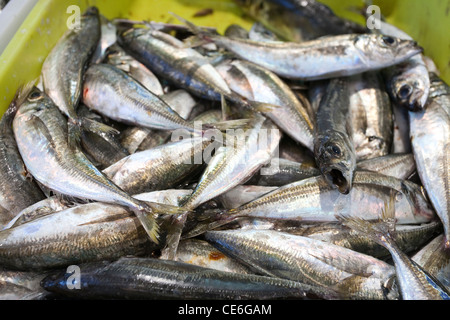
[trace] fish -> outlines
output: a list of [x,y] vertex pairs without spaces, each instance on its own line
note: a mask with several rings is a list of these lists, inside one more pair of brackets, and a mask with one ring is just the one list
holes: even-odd
[[321,174],[319,169],[315,166],[308,163],[302,163],[280,158],[276,159],[272,159],[272,163],[277,163],[276,168],[269,174],[262,174],[265,170],[269,169],[272,165],[270,164],[266,165],[262,168],[263,172],[260,171],[254,175],[247,183],[248,185],[271,186],[281,186],[297,181],[315,176],[317,176]]
[[297,0],[288,1],[274,0],[234,0],[243,11],[253,19],[257,20],[284,40],[294,42],[302,42],[333,34],[331,35],[354,33],[365,33],[365,28],[358,24],[338,16],[326,5],[318,1],[312,0],[303,1]]
[[[208,231],[205,235],[205,239],[226,254],[240,261],[263,275],[279,278],[294,280],[302,283],[325,288],[331,288],[339,293],[342,292],[341,299],[387,299],[384,292],[389,290],[389,281],[395,274],[393,267],[381,260],[338,246],[309,238],[272,230],[223,230],[221,231]],[[391,300],[396,296],[395,292],[391,292]]]
[[450,89],[447,84],[434,74],[430,74],[431,86],[429,100],[424,111],[419,112],[409,111],[410,139],[419,177],[426,191],[426,193],[437,214],[443,223],[446,239],[446,248],[450,248],[450,135]]
[[100,40],[101,34],[101,26],[98,7],[89,7],[80,18],[80,28],[69,29],[58,42],[44,61],[41,72],[43,83],[44,91],[55,103],[64,115],[68,117],[68,137],[71,147],[76,146],[80,140],[81,128],[85,130],[109,134],[114,134],[117,132],[109,128],[94,122],[79,117],[76,111],[78,104],[81,100],[84,77],[85,72]]
[[41,190],[36,182],[28,172],[17,146],[12,126],[13,121],[20,104],[30,89],[28,85],[18,90],[14,98],[3,115],[0,121],[0,229],[3,227],[22,210],[35,203],[45,198],[44,194]]
[[448,251],[444,248],[445,239],[444,235],[440,234],[427,244],[415,253],[411,258],[412,260],[426,270],[439,281],[450,291],[450,283],[449,279],[450,271],[450,255]]
[[40,286],[40,282],[47,274],[41,272],[23,271],[15,271],[2,268],[0,270],[0,298],[2,301],[9,300],[42,300],[49,294],[46,290]]
[[369,220],[377,218],[381,207],[394,193],[395,199],[395,216],[398,224],[416,224],[428,223],[437,218],[436,214],[431,205],[424,196],[419,186],[409,181],[401,180],[376,173],[361,171],[356,171],[354,184],[354,188],[347,196],[330,187],[323,176],[319,176],[301,180],[275,189],[263,195],[236,208],[225,210],[218,209],[210,212],[211,216],[189,233],[190,236],[197,235],[224,225],[238,218],[246,217],[264,219],[309,222],[321,223],[328,222],[338,222],[339,215],[354,216]]
[[190,131],[194,131],[194,126],[179,115],[163,100],[158,96],[149,91],[138,82],[121,70],[109,64],[96,64],[89,67],[85,74],[82,99],[84,104],[93,110],[111,119],[124,123],[153,129],[168,130],[184,129]]
[[[422,54],[418,54],[401,63],[386,69],[383,72],[386,79],[386,86],[391,97],[398,105],[411,111],[416,111],[423,110],[426,106],[430,90],[430,86],[431,82],[427,65]],[[383,35],[395,37],[405,40],[414,40],[411,36],[398,28],[384,21],[379,20],[379,24],[380,28],[375,30]]]
[[400,39],[381,35],[369,34],[349,34],[323,37],[318,39],[300,43],[292,42],[263,42],[225,37],[200,28],[180,17],[175,17],[187,25],[195,35],[206,41],[210,41],[232,53],[241,59],[250,61],[275,73],[280,77],[295,80],[311,81],[349,76],[360,73],[382,69],[402,62],[423,51],[423,48],[419,47],[415,41]]
[[[136,214],[151,239],[157,243],[158,227],[155,221],[155,215],[158,209],[151,203],[146,203],[133,198],[109,180],[91,163],[81,151],[70,147],[67,137],[67,122],[58,108],[46,94],[35,87],[28,95],[26,100],[21,104],[13,121],[13,129],[19,151],[28,170],[36,180],[48,188],[60,194],[67,195],[72,197],[110,203],[120,204],[129,208]],[[165,208],[169,213],[171,208]],[[172,208],[175,212],[177,208]]]
[[[107,167],[129,155],[129,153],[121,144],[118,137],[101,135],[87,131],[82,131],[81,136],[81,144],[82,150],[97,167]],[[82,104],[80,104],[78,110],[79,115],[85,117],[83,118],[91,119],[99,123],[105,122],[102,117]]]
[[117,43],[107,48],[107,50],[105,62],[109,64],[113,65],[126,72],[132,77],[139,82],[146,88],[153,93],[161,97],[164,93],[164,90],[160,81],[157,76],[141,63],[126,53],[124,49],[117,44]]
[[387,155],[391,151],[393,135],[393,123],[392,108],[389,96],[385,89],[384,83],[379,72],[368,72],[354,76],[350,82],[350,106],[349,111],[351,135],[355,149],[356,155],[358,161]]
[[6,225],[2,230],[8,229],[22,224],[37,218],[40,217],[67,209],[73,205],[57,196],[53,196],[37,202],[22,210],[11,220]]
[[396,153],[360,161],[357,162],[357,170],[365,170],[379,173],[388,176],[394,177],[401,180],[406,180],[410,178],[416,170],[416,166],[414,156],[412,153]]
[[201,98],[210,99],[216,101],[221,101],[222,96],[226,97],[234,101],[241,100],[233,94],[223,79],[208,59],[195,50],[186,46],[182,41],[166,33],[155,30],[139,29],[130,29],[120,34],[119,38],[123,47],[129,54],[149,68],[154,73]]
[[424,269],[416,263],[398,247],[395,238],[395,226],[392,222],[394,218],[392,199],[385,206],[380,214],[380,218],[375,222],[370,222],[365,219],[343,216],[341,219],[344,224],[370,237],[388,250],[392,257],[395,266],[396,278],[401,296],[402,300],[450,300],[450,292],[436,279]]
[[234,259],[227,256],[205,240],[195,239],[186,239],[179,242],[176,255],[174,260],[195,265],[213,269],[228,272],[246,274],[252,274],[253,272],[247,267]]
[[[300,227],[284,228],[284,226],[275,226],[276,230],[307,237],[314,239],[328,242],[384,260],[390,256],[389,252],[382,246],[375,242],[370,238],[340,223],[321,223]],[[438,221],[431,221],[431,222],[418,225],[396,225],[396,241],[400,249],[407,254],[413,253],[423,247],[430,240],[435,236],[442,232],[442,224]]]
[[356,151],[352,139],[347,119],[349,112],[350,99],[349,94],[349,86],[350,80],[347,78],[337,78],[330,81],[327,90],[322,99],[316,117],[316,122],[314,134],[314,154],[317,165],[330,186],[337,188],[342,194],[348,194],[352,188],[354,171],[356,170]]
[[237,59],[223,61],[215,67],[228,84],[229,88],[249,100],[280,106],[272,111],[263,113],[268,118],[272,120],[284,133],[288,135],[295,141],[313,151],[314,147],[313,136],[313,121],[306,110],[307,98],[299,99],[284,81],[275,74],[250,62]]
[[191,137],[177,141],[173,141],[144,151],[138,151],[126,157],[106,168],[102,171],[110,180],[127,193],[134,194],[170,188],[175,187],[179,185],[195,172],[203,168],[204,163],[203,158],[203,154],[206,148],[213,142],[210,138],[206,137]]
[[157,249],[157,245],[149,239],[145,231],[134,214],[122,206],[118,205],[95,202],[70,208],[40,217],[9,229],[0,231],[0,237],[2,245],[0,249],[0,257],[1,265],[10,269],[26,271],[28,270],[43,271],[54,268],[80,264],[84,262],[118,258],[124,255],[137,255],[148,254]]
[[[42,285],[47,291],[67,297],[84,298],[111,299],[172,299],[243,300],[252,299],[263,300],[287,298],[306,298],[314,293],[311,287],[294,281],[250,274],[242,274],[220,271],[176,261],[140,257],[124,257],[112,262],[107,261],[103,262],[80,265],[81,274],[74,284],[80,287],[80,290],[71,290],[67,288],[66,283],[70,275],[64,270],[54,272],[42,280]],[[334,297],[335,295],[332,290],[321,290],[322,297]]]
[[238,185],[244,183],[256,172],[264,165],[269,163],[273,157],[281,138],[281,133],[272,122],[261,115],[256,114],[250,128],[245,131],[237,131],[236,135],[231,143],[227,142],[215,152],[214,156],[207,161],[207,166],[191,196],[186,201],[182,206],[188,210],[193,210],[201,204],[220,195]]
[[[138,127],[133,126],[122,131],[120,138],[122,143],[131,155],[137,151],[143,151],[162,144],[168,141],[172,133],[171,131],[163,130],[158,130],[137,126]],[[171,108],[173,110],[180,115],[183,119],[188,120],[192,111],[196,105],[196,101],[194,99],[189,93],[182,89],[179,89],[160,96],[162,100],[168,104]]]

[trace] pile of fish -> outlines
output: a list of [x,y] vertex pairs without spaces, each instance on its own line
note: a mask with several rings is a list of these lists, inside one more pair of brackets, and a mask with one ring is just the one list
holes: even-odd
[[0,121],[0,299],[271,299],[450,299],[450,89],[419,45],[405,33],[382,21],[381,29],[371,30],[337,16],[326,6],[313,0],[240,0],[236,2],[255,22],[250,31],[231,24],[221,36],[214,28],[199,26],[173,14],[180,24],[105,19],[96,7],[90,7],[82,14],[80,28],[67,30],[43,63],[41,78],[21,87]]

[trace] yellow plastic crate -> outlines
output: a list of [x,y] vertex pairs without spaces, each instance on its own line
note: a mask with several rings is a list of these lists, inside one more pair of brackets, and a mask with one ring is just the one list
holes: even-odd
[[[173,12],[199,25],[216,27],[222,33],[230,23],[238,23],[249,30],[253,22],[245,18],[239,7],[231,0],[67,0],[39,0],[12,39],[0,57],[0,116],[4,113],[19,86],[37,78],[40,74],[43,61],[52,48],[67,29],[67,21],[72,13],[67,13],[67,8],[72,5],[78,5],[82,12],[89,6],[93,5],[97,6],[102,14],[109,19],[121,17],[138,20],[148,20],[178,23],[168,12]],[[396,25],[408,33],[420,43],[425,49],[425,54],[431,57],[437,65],[444,79],[450,83],[450,38],[447,33],[450,28],[450,0],[378,0],[373,3],[380,6],[382,14],[387,17],[387,21]],[[334,10],[336,14],[365,24],[363,19],[350,9],[363,6],[363,0],[321,0]],[[212,15],[194,18],[194,13],[204,8],[210,8],[214,10]]]

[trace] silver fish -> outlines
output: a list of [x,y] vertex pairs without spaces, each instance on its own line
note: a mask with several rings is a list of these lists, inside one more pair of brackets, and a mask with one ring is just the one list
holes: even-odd
[[447,288],[447,290],[450,290],[450,255],[448,251],[444,248],[445,238],[442,233],[427,244],[427,245],[422,247],[420,250],[411,257],[413,261],[429,272],[431,274]]
[[428,196],[436,212],[443,223],[446,237],[446,247],[450,248],[450,89],[446,83],[436,76],[431,76],[431,89],[428,103],[424,111],[420,112],[409,112],[410,126],[410,136],[418,173]]
[[175,258],[176,261],[178,261],[204,267],[222,271],[245,274],[250,274],[252,273],[249,268],[234,259],[230,258],[206,241],[198,239],[186,239],[181,241],[180,240]]
[[[430,91],[430,82],[429,71],[425,62],[422,54],[418,54],[400,64],[390,67],[383,71],[387,80],[387,88],[392,98],[401,106],[413,111],[423,110],[425,108]],[[412,37],[407,34],[398,28],[383,21],[379,21],[380,27],[379,32],[384,35],[412,41]]]
[[350,100],[349,92],[351,80],[348,78],[337,78],[331,80],[321,101],[316,117],[316,122],[314,134],[314,153],[317,165],[331,187],[337,188],[342,194],[348,194],[351,190],[353,182],[353,177],[356,166],[356,153],[348,123],[348,119]]
[[0,229],[18,214],[22,210],[35,203],[45,198],[44,194],[36,183],[28,173],[17,146],[12,127],[12,123],[20,103],[26,93],[27,88],[19,90],[8,108],[3,115],[0,121]]
[[396,279],[399,285],[399,291],[403,300],[450,300],[450,292],[437,280],[415,262],[399,248],[395,240],[395,228],[392,224],[394,214],[393,212],[392,203],[387,203],[380,215],[382,220],[375,222],[370,222],[364,219],[344,217],[342,219],[343,223],[365,235],[370,237],[388,250],[391,255],[395,265],[396,275]]
[[236,92],[249,100],[275,105],[279,107],[270,112],[265,112],[264,115],[269,118],[286,134],[302,145],[306,146],[309,150],[313,151],[314,147],[313,136],[313,121],[306,110],[307,100],[305,96],[301,101],[293,92],[286,83],[275,74],[250,62],[234,59],[236,60],[227,60],[217,65],[216,68],[226,81],[231,90]]
[[289,42],[260,42],[243,39],[229,38],[211,33],[201,29],[181,18],[176,17],[189,26],[194,33],[204,40],[211,41],[231,52],[240,58],[257,64],[285,78],[308,81],[348,76],[364,72],[385,68],[402,62],[423,51],[415,41],[405,40],[386,36],[369,34],[350,34],[325,37],[301,43]]
[[[220,250],[232,257],[237,259],[263,275],[294,280],[310,285],[327,288],[332,288],[338,292],[342,292],[342,299],[385,299],[384,289],[389,290],[388,285],[395,272],[392,266],[378,259],[338,246],[321,241],[271,230],[226,230],[224,231],[210,231],[205,234],[205,238]],[[391,292],[393,299],[396,293]]]
[[67,137],[67,122],[62,114],[50,98],[38,89],[34,88],[27,97],[27,100],[22,103],[13,121],[13,128],[19,150],[26,166],[35,179],[48,188],[62,194],[68,195],[76,198],[87,199],[103,202],[119,204],[128,207],[136,214],[153,241],[157,242],[158,227],[155,221],[155,212],[151,203],[145,203],[133,198],[118,187],[103,175],[99,170],[95,168],[78,148],[70,148]]
[[348,114],[350,118],[353,144],[354,143],[357,160],[361,160],[384,156],[390,153],[392,144],[393,134],[393,124],[392,109],[390,99],[385,89],[384,82],[378,72],[368,72],[354,76],[350,82],[350,106]]
[[81,133],[80,128],[83,124],[76,112],[77,105],[81,99],[84,73],[97,46],[101,36],[101,31],[99,13],[97,7],[89,7],[80,19],[80,28],[69,29],[58,42],[47,57],[44,62],[42,69],[42,76],[45,93],[52,99],[59,108],[63,114],[69,118],[68,127],[69,133],[69,137],[71,145],[78,141]]
[[[282,298],[306,298],[315,292],[314,287],[283,279],[249,274],[241,274],[215,270],[181,262],[149,258],[124,257],[112,263],[108,262],[85,264],[80,266],[81,273],[79,281],[80,290],[69,290],[65,284],[69,275],[65,271],[57,271],[43,279],[42,286],[48,291],[69,297],[115,299],[191,299],[240,300],[255,299],[262,300]],[[330,299],[335,298],[336,294],[331,290],[322,290],[319,294]]]

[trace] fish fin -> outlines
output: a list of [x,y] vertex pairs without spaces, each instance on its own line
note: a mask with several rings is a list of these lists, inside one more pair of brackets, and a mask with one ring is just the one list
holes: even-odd
[[28,96],[31,91],[34,87],[36,80],[34,80],[22,85],[20,85],[7,109],[4,113],[2,117],[2,121],[6,121],[11,124],[19,107],[24,101]]
[[209,42],[211,42],[210,36],[216,35],[209,29],[208,29],[196,26],[195,24],[183,18],[172,12],[168,12],[183,24],[185,24],[189,31],[200,38],[202,40]]
[[249,119],[237,119],[235,120],[229,120],[211,123],[202,124],[202,129],[206,130],[209,129],[216,129],[220,131],[224,131],[228,130],[239,129],[247,128],[251,120]]
[[118,130],[100,122],[85,117],[81,117],[80,119],[81,123],[83,129],[96,134],[104,138],[111,135],[117,135],[121,133]]
[[51,134],[46,125],[38,116],[34,115],[32,115],[29,120],[29,124],[34,127],[37,131],[41,133],[50,144],[52,146],[53,150],[57,147],[54,140]]
[[69,120],[68,125],[68,143],[69,147],[73,150],[79,148],[81,140],[81,129],[79,125]]
[[395,205],[394,207],[395,199],[393,193],[391,192],[390,200],[385,203],[384,207],[381,211],[381,217],[377,220],[371,221],[356,217],[346,217],[341,215],[337,216],[338,220],[348,227],[361,233],[367,236],[373,240],[381,245],[385,246],[391,246],[394,241],[395,233]]
[[173,260],[175,259],[179,243],[184,226],[187,218],[187,214],[183,214],[177,217],[172,217],[172,222],[169,227],[167,231],[166,244],[161,253],[160,259],[169,260]]

